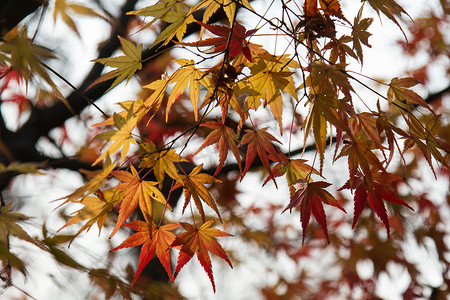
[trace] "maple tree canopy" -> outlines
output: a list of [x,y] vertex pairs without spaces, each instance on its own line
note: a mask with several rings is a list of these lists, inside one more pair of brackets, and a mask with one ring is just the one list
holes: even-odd
[[[28,274],[27,262],[9,240],[20,239],[52,257],[56,263],[85,274],[105,297],[179,299],[177,284],[185,267],[195,255],[215,293],[221,286],[214,276],[213,265],[238,266],[250,259],[226,242],[238,240],[242,247],[257,247],[274,261],[283,257],[296,268],[294,275],[268,267],[278,281],[261,283],[257,294],[267,299],[378,298],[381,275],[392,262],[408,273],[408,285],[400,292],[406,300],[427,296],[448,297],[450,282],[448,239],[450,133],[448,98],[449,89],[448,4],[443,0],[414,20],[396,0],[363,0],[359,3],[341,0],[274,1],[259,12],[257,0],[169,0],[147,1],[123,0],[118,14],[108,1],[23,1],[1,3],[0,28],[0,184],[5,192],[14,178],[24,174],[51,174],[53,169],[69,169],[82,176],[83,182],[55,202],[63,225],[56,227],[43,221],[41,235],[31,235],[21,226],[34,216],[26,215],[10,199],[2,198],[0,213],[0,259],[3,264],[0,276],[6,287],[16,287],[26,297],[34,294],[15,285],[16,273]],[[365,73],[374,22],[392,23],[402,38],[398,43],[405,60],[427,57],[426,63],[391,78],[373,78]],[[93,67],[77,85],[69,71],[64,70],[64,54],[44,36],[47,28],[65,27],[65,39],[85,43],[84,35],[95,36],[80,25],[83,20],[95,21],[112,33],[96,46],[97,56],[75,58]],[[94,224],[111,239],[108,253],[96,253],[109,261],[104,268],[92,267],[73,256],[65,246],[75,245]],[[432,245],[440,267],[440,284],[431,284],[404,248],[411,240],[419,247]],[[420,184],[427,175],[443,183],[448,199],[432,199],[432,192]],[[137,247],[136,265],[117,272],[114,257],[121,257],[129,247]],[[431,88],[434,68],[446,74],[440,91],[423,96]],[[5,111],[12,104],[17,112],[14,130]],[[107,108],[96,100],[113,96],[115,105]],[[359,266],[369,261],[374,271],[363,276]],[[317,265],[336,270],[335,275],[317,273]],[[251,186],[252,193],[240,193],[256,177],[261,186]],[[41,145],[45,140],[57,151],[53,155]],[[267,191],[265,200],[255,196],[257,188]],[[315,259],[332,256],[329,263]],[[34,11],[33,17],[18,22]],[[82,140],[74,133],[84,132]]]

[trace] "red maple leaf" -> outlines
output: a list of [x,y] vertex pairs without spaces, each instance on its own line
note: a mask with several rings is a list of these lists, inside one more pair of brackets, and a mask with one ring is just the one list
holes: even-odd
[[331,184],[322,181],[316,182],[308,182],[308,179],[300,179],[292,185],[298,190],[291,196],[290,202],[283,212],[288,209],[291,211],[294,207],[300,206],[300,216],[303,232],[302,242],[304,242],[305,234],[309,221],[311,213],[319,224],[324,232],[327,242],[329,239],[327,228],[326,215],[323,207],[323,203],[336,207],[346,213],[345,209],[338,202],[329,192],[324,189]]
[[160,226],[156,226],[154,223],[152,227],[149,223],[142,221],[134,221],[129,223],[123,224],[123,226],[133,229],[137,232],[128,238],[118,246],[110,251],[115,251],[124,248],[142,245],[138,265],[132,284],[134,284],[144,268],[156,254],[159,260],[165,269],[171,281],[174,282],[174,277],[171,270],[170,245],[175,241],[176,235],[170,232],[180,226],[179,224],[169,224]]
[[[180,44],[187,46],[203,47],[208,46],[213,46],[209,53],[219,53],[225,51],[227,46],[231,28],[226,26],[205,24],[205,23],[199,21],[195,21],[200,25],[206,28],[212,33],[219,37],[210,38],[202,40],[196,42],[186,43],[181,42]],[[248,45],[249,44],[246,38],[254,34],[258,29],[247,30],[244,26],[235,21],[232,35],[229,46],[229,53],[233,58],[242,52],[246,58],[250,61],[252,60],[252,54]]]
[[359,217],[365,206],[366,202],[368,202],[370,206],[384,224],[389,238],[390,235],[390,226],[386,210],[383,199],[392,203],[400,204],[414,211],[412,207],[398,197],[395,193],[391,191],[387,185],[402,179],[401,177],[385,172],[379,172],[373,175],[372,189],[363,174],[358,172],[353,179],[349,179],[339,190],[347,189],[354,190],[354,215],[352,228],[354,228]]
[[223,259],[232,267],[232,265],[225,252],[218,242],[215,239],[215,237],[226,236],[232,236],[232,235],[215,228],[210,228],[214,221],[214,219],[206,222],[199,228],[188,223],[180,223],[186,231],[177,236],[175,240],[172,244],[171,247],[181,246],[181,248],[174,276],[175,278],[181,269],[193,256],[195,252],[200,263],[209,277],[214,291],[215,293],[215,285],[212,270],[212,266],[210,257],[208,253],[208,250]]

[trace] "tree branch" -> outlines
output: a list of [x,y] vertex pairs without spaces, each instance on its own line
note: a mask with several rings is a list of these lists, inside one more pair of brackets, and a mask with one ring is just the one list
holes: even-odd
[[47,0],[2,0],[0,3],[0,36],[2,37],[19,23],[26,17],[30,14],[36,11],[40,6],[44,5],[48,5]]

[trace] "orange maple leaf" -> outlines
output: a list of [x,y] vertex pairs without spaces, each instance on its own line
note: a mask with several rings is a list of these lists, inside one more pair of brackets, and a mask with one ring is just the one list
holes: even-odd
[[191,197],[193,198],[196,206],[202,218],[203,222],[205,221],[205,215],[201,201],[202,200],[216,212],[218,216],[220,221],[222,221],[220,213],[214,200],[208,190],[203,184],[221,183],[221,181],[208,174],[204,173],[199,173],[203,166],[204,165],[200,165],[195,167],[189,175],[185,175],[181,176],[183,180],[178,182],[173,188],[174,189],[178,188],[182,186],[185,197],[185,202],[183,206],[183,213],[188,204],[190,203]]
[[175,278],[182,268],[193,256],[195,252],[198,260],[209,277],[214,291],[215,293],[215,286],[211,261],[208,250],[226,261],[232,269],[232,264],[222,247],[215,239],[215,237],[228,236],[232,236],[232,235],[215,228],[210,228],[214,221],[213,219],[206,222],[199,228],[188,223],[180,223],[186,231],[178,235],[170,247],[182,246],[181,247],[174,276]]
[[[340,4],[338,0],[319,0],[320,6],[325,15],[330,15],[335,16],[341,19],[347,21],[350,25],[350,22],[344,17]],[[304,5],[304,13],[306,18],[311,18],[315,17],[320,14],[318,9],[317,0],[305,0]]]
[[282,161],[282,157],[275,146],[270,142],[276,142],[280,143],[276,138],[266,131],[268,127],[258,130],[253,130],[247,129],[245,134],[241,140],[240,145],[248,144],[245,167],[244,171],[241,178],[243,178],[253,162],[257,153],[263,165],[269,173],[270,178],[276,183],[274,176],[269,163],[269,159],[277,162]]
[[283,212],[289,209],[291,212],[294,207],[300,206],[300,216],[303,232],[302,242],[304,242],[306,230],[308,225],[311,213],[311,211],[314,217],[321,227],[328,242],[329,238],[327,228],[326,215],[323,207],[323,203],[336,207],[346,213],[345,209],[340,204],[329,192],[324,189],[331,184],[322,181],[316,182],[308,182],[308,178],[304,180],[299,180],[292,185],[298,190],[291,197],[290,202]]
[[153,199],[165,205],[170,209],[171,209],[164,196],[156,186],[159,183],[151,181],[145,181],[140,178],[135,168],[131,164],[130,168],[132,173],[124,171],[114,171],[110,173],[122,182],[115,187],[116,190],[123,191],[123,199],[121,203],[119,214],[116,224],[111,234],[112,237],[136,208],[138,204],[146,220],[151,224],[153,216],[153,208],[152,199]]
[[171,281],[174,282],[174,277],[171,270],[170,245],[174,242],[176,235],[171,232],[180,226],[179,224],[170,224],[159,226],[142,221],[135,221],[128,223],[122,225],[138,232],[129,237],[118,246],[110,251],[115,251],[124,248],[142,245],[138,265],[132,284],[134,284],[144,268],[156,254],[159,260],[165,269]]
[[241,166],[241,161],[239,151],[237,147],[237,143],[238,137],[235,131],[231,128],[226,126],[223,122],[218,119],[217,122],[213,121],[207,122],[201,125],[209,128],[214,129],[208,136],[198,150],[193,154],[195,155],[206,147],[217,143],[219,150],[219,163],[217,169],[214,174],[215,177],[219,173],[222,168],[224,164],[228,154],[228,150],[231,150],[239,165],[240,173],[242,173]]
[[353,185],[352,181],[358,171],[361,170],[364,175],[369,186],[371,186],[373,179],[373,172],[372,168],[386,172],[382,163],[375,154],[371,150],[378,149],[383,149],[383,146],[378,144],[372,140],[366,139],[361,136],[356,137],[358,138],[353,138],[351,142],[347,143],[342,149],[340,153],[336,158],[337,159],[343,156],[348,156],[348,164],[350,176],[350,184],[351,188]]

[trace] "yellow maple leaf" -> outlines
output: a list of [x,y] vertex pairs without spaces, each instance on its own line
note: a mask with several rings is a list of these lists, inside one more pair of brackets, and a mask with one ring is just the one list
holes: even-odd
[[102,171],[93,171],[81,170],[79,171],[92,178],[87,183],[77,189],[68,196],[62,199],[66,199],[60,206],[65,204],[71,201],[75,201],[97,191],[100,187],[104,185],[105,181],[110,175],[110,174],[114,169],[116,165],[116,162],[111,163],[109,156],[104,160]]
[[180,43],[187,29],[187,25],[196,21],[192,15],[193,11],[191,10],[185,12],[183,4],[177,3],[174,7],[174,9],[167,12],[161,19],[166,22],[170,24],[165,28],[153,43],[150,47],[150,49],[159,44],[162,43],[160,46],[166,46],[175,36]]
[[200,84],[207,87],[211,85],[208,77],[205,76],[205,73],[195,68],[195,64],[193,60],[183,59],[179,59],[175,61],[182,66],[170,77],[170,83],[176,82],[169,96],[166,111],[166,120],[167,122],[170,109],[173,104],[180,96],[185,90],[189,83],[189,94],[194,113],[195,119],[197,122],[198,118],[198,106],[200,91]]
[[156,3],[156,4],[144,7],[144,8],[135,11],[131,11],[126,14],[129,15],[135,15],[145,17],[150,17],[148,16],[154,17],[151,21],[146,24],[141,30],[150,26],[156,21],[165,17],[169,11],[173,9],[175,6],[180,5],[178,0],[161,0]]
[[109,131],[99,134],[96,138],[104,140],[108,142],[112,142],[108,149],[101,154],[93,164],[94,165],[98,164],[101,160],[115,153],[122,147],[121,152],[121,162],[123,163],[126,156],[129,150],[131,144],[136,144],[136,140],[132,136],[132,132],[137,124],[138,119],[133,113],[132,109],[129,109],[127,118],[125,119],[118,114],[114,114],[113,118],[115,126],[119,129]]
[[80,35],[76,25],[72,17],[74,14],[93,17],[97,17],[104,18],[92,9],[88,7],[72,2],[64,0],[55,0],[54,4],[53,17],[53,21],[56,22],[57,18],[60,17],[66,25],[80,37]]
[[282,132],[282,108],[283,104],[282,95],[282,91],[286,92],[296,99],[297,99],[297,94],[294,85],[292,76],[293,72],[286,68],[283,69],[283,65],[276,61],[275,62],[262,59],[257,59],[257,62],[250,66],[252,75],[248,78],[248,82],[250,85],[252,91],[248,98],[248,102],[252,108],[257,109],[260,104],[260,99],[264,99],[265,103],[269,105],[272,112],[279,124],[280,132]]
[[77,211],[73,213],[74,215],[65,225],[58,230],[59,231],[66,227],[80,222],[89,219],[79,230],[73,237],[72,240],[77,236],[84,230],[89,231],[93,224],[97,223],[99,231],[99,236],[104,223],[105,223],[108,212],[112,210],[116,204],[118,204],[123,199],[123,194],[112,189],[108,189],[110,190],[98,191],[96,196],[89,196],[85,197],[81,200],[75,201],[85,206]]
[[[220,8],[224,10],[225,13],[230,24],[232,24],[234,18],[234,14],[236,10],[236,5],[233,0],[207,0],[201,2],[202,6],[208,5],[203,15],[202,23],[207,23],[212,15]],[[239,5],[247,8],[253,11],[254,10],[251,6],[248,0],[239,1]],[[205,30],[202,28],[202,32]]]
[[176,167],[174,163],[177,162],[187,162],[187,160],[178,155],[173,149],[165,149],[159,150],[152,142],[140,144],[144,152],[139,167],[153,168],[154,173],[160,187],[161,187],[166,173],[173,179],[178,181],[182,179],[181,178]]

